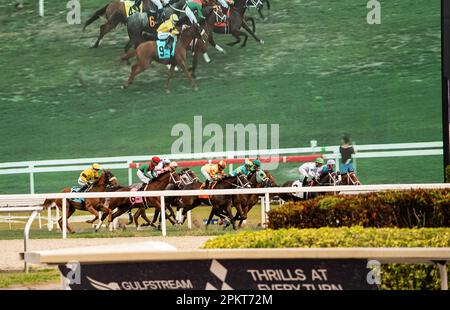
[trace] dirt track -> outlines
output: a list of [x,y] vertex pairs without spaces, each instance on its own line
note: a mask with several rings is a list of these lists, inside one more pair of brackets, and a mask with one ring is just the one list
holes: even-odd
[[[180,236],[176,237],[146,237],[124,238],[80,238],[63,240],[59,239],[32,239],[30,242],[30,251],[45,250],[73,247],[101,245],[123,244],[148,241],[159,241],[166,242],[180,249],[198,248],[203,245],[205,241],[211,238],[211,236]],[[19,253],[23,251],[23,240],[2,240],[0,243],[1,248],[0,255],[0,271],[11,270],[21,270],[23,267],[23,262],[19,258]]]

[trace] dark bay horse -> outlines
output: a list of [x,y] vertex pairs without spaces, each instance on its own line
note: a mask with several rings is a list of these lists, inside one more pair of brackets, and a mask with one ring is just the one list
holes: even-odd
[[[239,218],[237,213],[235,216],[235,220],[240,220],[239,227],[241,227],[246,219],[249,212],[253,207],[253,206],[257,204],[259,200],[259,194],[248,194],[244,195],[240,194],[235,196],[234,195],[233,204],[235,206],[239,206],[242,210],[242,218]],[[274,177],[267,171],[263,171],[263,173],[258,176],[258,172],[253,173],[249,175],[248,179],[251,187],[254,188],[272,187],[277,186]]]
[[[312,187],[315,186],[336,186],[339,182],[336,173],[327,173],[321,176],[320,180],[314,179],[307,183],[306,186]],[[334,192],[304,192],[303,197],[299,197],[299,196],[292,193],[282,193],[278,195],[282,200],[287,201],[299,201],[314,198],[320,195],[332,195]],[[292,181],[288,181],[283,183],[282,187],[302,187],[299,180]],[[299,186],[295,186],[295,184],[299,184]]]
[[[148,223],[142,226],[154,225],[160,211],[160,197],[144,197],[142,202],[132,203],[129,198],[125,197],[120,198],[109,198],[105,204],[111,211],[111,214],[108,221],[110,223],[117,217],[134,208],[138,208],[133,217],[136,227],[139,227],[138,219],[141,217]],[[174,169],[163,173],[147,185],[144,189],[144,191],[166,190],[170,184],[178,187],[180,183],[180,177]],[[145,213],[146,209],[151,207],[155,208],[155,214],[152,222],[149,220]],[[172,211],[166,218],[173,224],[175,224],[175,215]],[[131,186],[118,189],[118,191],[129,191],[133,188]],[[172,209],[168,209],[169,213]],[[113,210],[117,211],[112,212]]]
[[[99,217],[98,211],[102,211],[105,217],[109,214],[109,209],[104,206],[105,200],[104,198],[88,198],[83,202],[76,202],[71,199],[67,199],[67,211],[66,216],[67,220],[66,224],[67,229],[71,234],[74,231],[70,228],[68,220],[73,214],[76,210],[80,210],[87,211],[93,214],[95,218],[86,222],[89,223],[94,223]],[[112,174],[110,170],[103,170],[101,175],[98,180],[87,192],[103,192],[107,191],[107,186],[117,184],[117,178]],[[62,211],[62,199],[45,199],[43,206],[46,208],[56,205]],[[71,188],[64,188],[61,193],[71,193]],[[60,227],[62,228],[62,216],[58,222]],[[100,222],[96,230],[101,226]]]
[[[206,224],[206,228],[210,224],[213,217],[215,214],[221,218],[225,216],[229,219],[234,230],[236,230],[235,218],[232,213],[233,195],[211,195],[209,199],[211,203],[212,207],[208,220]],[[214,188],[215,189],[227,189],[246,188],[250,188],[250,184],[245,175],[241,175],[235,177],[229,176],[222,179],[218,181]],[[240,218],[243,218],[243,214],[240,205],[236,205],[237,213]]]
[[142,43],[134,50],[127,53],[121,57],[121,61],[127,60],[135,56],[136,56],[136,62],[132,67],[130,75],[128,79],[123,86],[124,89],[128,88],[133,82],[136,76],[146,70],[150,65],[152,61],[154,61],[171,66],[164,87],[167,93],[169,92],[169,82],[173,75],[176,66],[178,65],[185,73],[194,91],[198,89],[186,65],[186,51],[189,50],[191,42],[195,39],[199,39],[206,43],[206,39],[201,37],[199,32],[193,27],[186,26],[180,33],[175,49],[174,57],[170,57],[170,59],[159,59],[156,41],[149,41]]
[[[248,0],[236,0],[233,6],[230,7],[226,22],[222,22],[224,26],[214,26],[214,32],[220,34],[231,34],[237,40],[226,44],[230,46],[233,46],[241,42],[241,36],[245,37],[240,47],[245,47],[248,39],[248,35],[244,32],[240,30],[242,26],[255,40],[264,45],[264,41],[258,38],[255,34],[255,29],[251,30],[245,20],[253,20],[250,18],[245,18],[245,12],[247,8],[246,4]],[[254,21],[252,21],[252,22],[254,26]]]

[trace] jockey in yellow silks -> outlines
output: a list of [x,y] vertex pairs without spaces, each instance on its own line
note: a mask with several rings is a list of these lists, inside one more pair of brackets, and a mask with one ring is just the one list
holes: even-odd
[[170,50],[172,49],[172,45],[176,37],[179,33],[178,29],[176,28],[176,24],[179,20],[178,16],[176,14],[172,14],[168,20],[167,20],[158,27],[157,31],[159,40],[166,40],[166,44],[165,48]]
[[98,180],[100,176],[100,171],[101,167],[98,163],[94,163],[92,166],[87,168],[83,171],[81,173],[78,180],[78,183],[81,187],[80,192],[85,190],[92,184],[98,181]]
[[220,160],[218,164],[207,164],[203,166],[202,165],[201,171],[202,175],[206,178],[205,184],[205,188],[209,188],[209,184],[211,181],[215,181],[222,178],[226,176],[225,172],[223,171],[226,167],[226,163],[224,160]]

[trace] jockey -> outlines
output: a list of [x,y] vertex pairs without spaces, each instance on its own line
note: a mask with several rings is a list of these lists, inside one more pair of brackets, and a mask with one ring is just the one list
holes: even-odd
[[299,167],[299,171],[301,175],[300,179],[299,180],[303,183],[301,184],[306,185],[306,182],[312,178],[316,177],[318,169],[319,169],[323,166],[324,162],[323,158],[318,157],[314,162],[308,162],[303,164]]
[[332,173],[336,172],[336,164],[335,160],[331,159],[329,159],[326,164],[326,166],[322,166],[317,172],[317,177],[319,180],[325,175],[329,173]]
[[253,160],[252,172],[255,171],[255,172],[260,170],[261,166],[261,163],[259,159],[254,159],[256,160]]
[[160,162],[155,168],[156,172],[157,177],[158,176],[163,173],[169,170],[170,170],[171,164],[171,163],[170,159],[163,158]]
[[[151,0],[151,2],[155,5],[157,9],[156,16],[156,20],[158,21],[164,17],[164,11],[163,6],[167,4],[170,1],[166,0]],[[139,8],[143,0],[135,0],[133,7],[136,11],[139,11]]]
[[172,50],[172,45],[175,38],[179,33],[178,29],[176,28],[176,24],[179,20],[178,16],[176,14],[172,14],[168,20],[167,20],[158,27],[157,31],[159,40],[166,40],[166,44],[165,48],[168,49]]
[[[192,25],[194,25],[199,29],[200,29],[200,25],[199,24],[196,15],[195,17],[195,12],[196,12],[199,19],[204,20],[205,18],[203,14],[202,13],[202,7],[204,3],[204,0],[186,0],[187,5],[185,9],[185,13]],[[202,36],[203,34],[203,30],[201,34]]]
[[201,169],[201,173],[202,173],[206,180],[205,183],[205,187],[208,188],[211,181],[215,181],[220,179],[226,176],[226,175],[223,170],[226,168],[226,163],[224,160],[220,160],[218,164],[208,164],[204,165]]
[[246,158],[244,165],[242,165],[233,170],[230,174],[230,176],[236,177],[235,176],[243,175],[248,176],[253,170],[253,162],[247,159]]
[[101,167],[98,163],[94,163],[92,166],[87,168],[83,171],[81,173],[78,180],[78,184],[81,186],[80,191],[81,192],[87,190],[89,187],[91,185],[98,181],[98,180],[100,176],[99,169],[100,171]]
[[223,8],[228,9],[229,7],[229,5],[233,5],[234,3],[234,1],[232,0],[218,0],[218,1]]
[[156,157],[153,157],[150,163],[146,163],[139,166],[137,173],[138,178],[145,184],[147,184],[157,177],[156,168],[156,167],[160,162],[161,161],[159,157],[155,156]]

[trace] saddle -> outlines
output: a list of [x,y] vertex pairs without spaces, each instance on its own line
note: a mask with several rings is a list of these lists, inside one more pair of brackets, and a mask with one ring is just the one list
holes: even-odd
[[[80,186],[75,186],[71,188],[71,193],[75,193],[86,192],[92,187],[90,186],[81,192],[81,189],[83,187]],[[84,198],[71,198],[70,200],[74,202],[76,202],[82,204],[86,201],[85,200]]]
[[[201,199],[208,199],[211,197],[208,195],[199,195],[198,197]],[[214,189],[218,182],[218,180],[217,180],[213,182],[209,189]],[[202,183],[201,187],[200,185],[200,190],[204,190],[206,186],[206,183]]]
[[[158,58],[161,60],[168,60],[175,55],[175,49],[177,41],[176,38],[169,36],[168,38],[163,40],[159,39],[157,39],[156,43]],[[171,39],[171,37],[173,41],[172,44],[171,44],[167,41]]]

